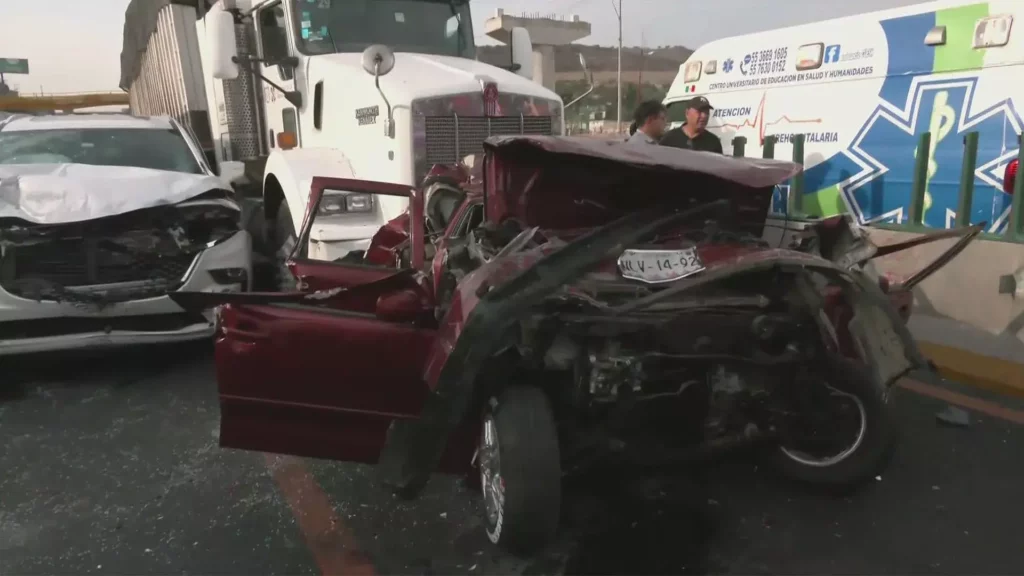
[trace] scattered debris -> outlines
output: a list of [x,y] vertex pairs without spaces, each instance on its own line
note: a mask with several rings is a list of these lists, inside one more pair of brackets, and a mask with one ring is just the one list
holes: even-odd
[[939,423],[951,426],[964,428],[970,426],[970,417],[967,411],[955,406],[950,405],[944,410],[937,413],[936,417]]

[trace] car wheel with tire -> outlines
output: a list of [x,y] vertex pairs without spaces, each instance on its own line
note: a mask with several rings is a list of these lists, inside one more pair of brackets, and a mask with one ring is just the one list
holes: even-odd
[[548,397],[540,388],[515,385],[489,401],[484,412],[478,455],[486,532],[492,542],[514,553],[529,554],[545,547],[554,540],[559,524],[562,485],[559,440],[553,412]]
[[854,488],[878,475],[887,464],[895,443],[895,420],[888,390],[876,382],[867,368],[862,363],[845,358],[832,358],[826,378],[818,392],[824,401],[812,407],[809,414],[801,415],[800,424],[786,426],[779,444],[772,454],[775,466],[783,475],[800,482],[829,489],[846,490]]

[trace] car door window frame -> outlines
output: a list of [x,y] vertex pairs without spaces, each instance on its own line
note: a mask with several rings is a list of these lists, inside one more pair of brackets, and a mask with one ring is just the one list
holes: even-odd
[[470,231],[468,228],[469,224],[475,213],[479,211],[482,223],[484,216],[484,205],[482,200],[471,200],[468,205],[461,213],[449,236],[448,239],[457,239],[465,237]]
[[[260,8],[256,16],[256,21],[258,33],[260,58],[265,61],[279,61],[291,55],[291,43],[288,11],[284,7],[284,1],[278,1]],[[284,20],[279,22],[274,27],[279,29],[283,35],[283,40],[278,48],[281,54],[274,54],[272,59],[268,53],[266,41],[268,37],[266,33],[268,26],[265,25],[264,18],[272,14],[277,21],[277,15],[273,12],[280,9],[280,18]],[[294,70],[288,66],[277,65],[279,78],[284,81],[294,80]]]
[[424,205],[421,191],[414,187],[382,182],[323,177],[314,177],[311,181],[309,202],[304,215],[302,229],[297,240],[294,251],[288,259],[294,261],[320,262],[298,256],[301,252],[300,247],[308,245],[318,209],[327,189],[342,190],[373,195],[406,197],[409,201],[410,226],[407,234],[413,249],[410,267],[373,266],[344,262],[321,262],[326,264],[344,267],[357,267],[377,269],[401,270],[409,268],[422,269],[425,264],[426,248],[424,244],[425,232]]

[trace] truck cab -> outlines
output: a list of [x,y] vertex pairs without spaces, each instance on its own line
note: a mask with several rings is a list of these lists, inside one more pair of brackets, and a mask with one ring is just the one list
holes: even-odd
[[[218,162],[239,160],[235,133],[259,135],[248,155],[265,162],[261,187],[268,250],[281,262],[294,244],[314,176],[361,179],[416,186],[435,164],[461,164],[482,154],[482,141],[492,135],[562,135],[564,108],[557,94],[532,81],[533,48],[526,29],[512,30],[509,65],[503,69],[477,61],[469,0],[265,0],[251,3],[222,0],[214,4],[197,24],[211,110],[220,112],[221,122],[211,122]],[[308,258],[331,261],[352,256],[367,248],[374,230],[405,211],[409,200],[339,191],[321,203],[318,223],[304,249]]]

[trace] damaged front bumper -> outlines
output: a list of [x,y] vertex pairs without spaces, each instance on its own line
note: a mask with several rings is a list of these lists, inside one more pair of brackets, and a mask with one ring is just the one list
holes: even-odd
[[[160,294],[139,290],[141,281],[65,289],[61,298],[17,296],[0,287],[0,356],[50,351],[187,341],[211,337],[214,330],[213,312],[187,312],[172,301],[165,291]],[[238,231],[229,237],[196,253],[183,266],[184,270],[177,291],[201,292],[243,291],[252,275],[252,241],[248,232]],[[134,299],[121,294],[142,294]]]

